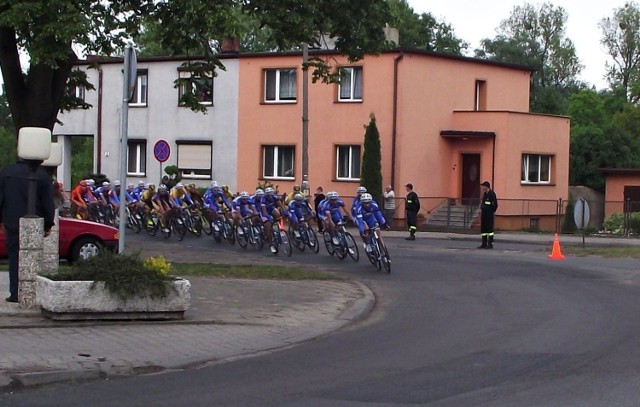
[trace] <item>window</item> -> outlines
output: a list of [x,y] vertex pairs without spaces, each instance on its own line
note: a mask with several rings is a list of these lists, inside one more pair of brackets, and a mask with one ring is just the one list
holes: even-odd
[[358,145],[353,145],[349,146],[337,146],[337,179],[346,180],[356,180],[360,179],[361,156],[360,152],[362,148]]
[[263,146],[263,178],[294,178],[295,174],[294,170],[295,166],[295,148],[292,146]]
[[84,102],[85,100],[85,87],[80,85],[76,86],[71,86],[70,84],[67,88],[67,94],[72,97],[73,97],[80,100],[78,101]]
[[176,141],[177,147],[177,162],[178,168],[181,173],[182,178],[189,179],[212,179],[212,142]]
[[147,106],[148,80],[148,74],[147,70],[138,70],[136,84],[133,95],[129,103],[130,106]]
[[523,154],[522,166],[521,183],[534,184],[546,184],[550,183],[551,177],[551,166],[552,156],[548,155],[534,154]]
[[132,176],[146,176],[146,140],[131,140],[131,138],[128,142],[128,152],[127,171],[127,175]]
[[362,67],[346,67],[341,69],[339,88],[339,101],[345,102],[352,101],[362,101],[362,75],[363,71]]
[[291,103],[296,101],[297,86],[296,77],[296,68],[289,68],[287,69],[271,69],[265,70],[265,90],[264,101],[268,103]]
[[190,94],[197,98],[200,104],[205,105],[213,105],[213,76],[209,74],[203,76],[199,75],[195,75],[188,71],[180,71],[179,74],[180,84],[178,88],[179,95],[179,105],[184,107],[183,96],[189,94]]
[[483,111],[487,109],[486,81],[480,80],[476,80],[475,85],[475,98],[474,111]]

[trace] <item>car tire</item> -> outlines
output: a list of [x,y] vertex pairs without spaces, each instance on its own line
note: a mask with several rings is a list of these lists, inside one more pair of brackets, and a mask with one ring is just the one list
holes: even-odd
[[73,245],[71,250],[68,256],[71,263],[75,262],[81,259],[86,259],[93,256],[97,255],[102,249],[102,245],[100,241],[94,237],[82,237],[76,241]]

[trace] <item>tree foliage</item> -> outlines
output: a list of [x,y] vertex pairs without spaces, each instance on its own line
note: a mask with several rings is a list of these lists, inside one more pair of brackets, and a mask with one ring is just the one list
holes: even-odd
[[603,36],[601,41],[608,53],[612,58],[612,62],[606,62],[606,76],[611,88],[622,88],[625,92],[628,101],[635,103],[640,102],[640,9],[637,3],[629,2],[615,10],[613,17],[604,18],[599,25],[602,31]]
[[516,63],[528,66],[535,70],[532,75],[531,108],[535,112],[563,114],[568,98],[580,85],[577,77],[583,68],[578,59],[573,42],[566,37],[565,29],[567,14],[562,7],[557,7],[548,2],[536,7],[526,3],[521,6],[515,6],[509,18],[502,21],[498,29],[498,35],[493,39],[482,39],[480,50],[476,50],[476,56],[504,62]]
[[369,124],[365,126],[364,147],[362,163],[361,180],[361,184],[366,187],[368,192],[372,195],[377,202],[381,202],[382,193],[381,148],[380,135],[376,123],[375,115],[372,112]]
[[[336,48],[354,62],[367,54],[379,52],[385,46],[384,27],[389,20],[388,6],[384,0],[171,0],[164,1],[146,0],[91,0],[80,2],[72,0],[18,1],[0,0],[0,65],[6,88],[6,93],[15,127],[32,126],[53,128],[64,97],[72,68],[78,61],[78,50],[91,54],[114,56],[121,52],[126,41],[139,38],[143,26],[156,31],[157,41],[164,49],[184,51],[188,55],[202,57],[208,71],[215,75],[216,69],[225,69],[216,55],[222,37],[238,35],[243,25],[242,15],[247,14],[256,18],[255,24],[262,30],[280,47],[309,43],[311,47],[320,45],[324,34],[336,39]],[[329,61],[319,59],[311,61],[315,78],[327,77],[333,71]],[[28,70],[21,64],[20,52],[29,56]],[[197,102],[189,107],[198,110]]]
[[408,5],[407,0],[388,0],[391,14],[392,15],[391,26],[396,27],[399,32],[399,46],[406,48],[413,48],[459,55],[468,48],[469,44],[456,36],[451,25],[437,21],[435,17],[429,13],[418,14]]

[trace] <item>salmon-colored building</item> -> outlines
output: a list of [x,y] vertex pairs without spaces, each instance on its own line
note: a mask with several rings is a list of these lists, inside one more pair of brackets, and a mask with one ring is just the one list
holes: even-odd
[[[405,184],[411,182],[422,203],[421,214],[427,221],[443,209],[463,208],[467,228],[473,222],[482,180],[490,181],[500,200],[496,224],[497,229],[521,229],[533,226],[553,230],[559,199],[568,200],[568,182],[570,127],[569,118],[529,113],[530,69],[522,66],[431,52],[397,49],[350,64],[345,58],[330,51],[310,51],[311,56],[322,56],[341,69],[340,84],[310,83],[308,93],[308,174],[302,174],[303,142],[303,77],[301,52],[220,55],[226,69],[209,78],[200,93],[207,114],[195,113],[179,103],[179,96],[186,89],[173,87],[175,79],[188,75],[179,58],[138,58],[138,76],[134,98],[130,101],[126,183],[158,182],[164,167],[175,164],[184,180],[206,188],[213,180],[229,185],[232,191],[252,190],[260,183],[271,182],[282,193],[290,191],[307,176],[312,191],[318,186],[337,191],[349,201],[360,184],[365,127],[373,113],[380,133],[383,185],[392,185],[398,198],[396,216],[399,223],[404,216]],[[63,145],[63,164],[57,177],[70,184],[71,141],[83,136],[94,138],[94,172],[104,173],[114,179],[118,177],[120,160],[119,136],[122,99],[122,60],[96,58],[78,65],[97,89],[78,92],[94,108],[61,113],[61,123],[53,131]],[[159,141],[171,149],[166,161],[159,162],[156,152]]]
[[615,213],[623,213],[627,211],[634,212],[640,212],[640,169],[621,169],[607,168],[600,170],[605,174],[606,180],[605,195],[604,216],[605,220]]
[[[381,139],[383,183],[392,185],[398,197],[405,196],[404,184],[411,182],[420,197],[425,217],[450,202],[471,205],[477,204],[482,180],[490,181],[500,200],[497,227],[505,229],[528,227],[532,218],[538,227],[554,225],[558,199],[567,200],[568,194],[569,141],[569,118],[529,113],[530,70],[521,66],[428,52],[397,50],[370,57],[351,65],[341,56],[331,55],[344,74],[339,84],[314,83],[309,86],[309,173],[301,175],[302,147],[302,75],[300,53],[241,55],[239,60],[238,135],[239,155],[238,184],[251,188],[257,180],[270,181],[286,192],[307,175],[313,189],[317,184],[346,196],[353,196],[360,182],[359,168],[366,124],[374,113]],[[401,204],[396,216],[404,216]]]

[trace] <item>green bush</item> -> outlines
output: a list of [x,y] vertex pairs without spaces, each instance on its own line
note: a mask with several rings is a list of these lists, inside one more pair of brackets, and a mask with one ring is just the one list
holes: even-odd
[[[624,234],[624,213],[614,213],[610,216],[604,222],[604,226],[605,230],[614,234]],[[629,232],[637,234],[640,233],[640,212],[634,212],[630,214],[629,221]]]
[[119,255],[103,250],[99,254],[86,260],[76,262],[71,268],[62,270],[57,274],[49,276],[52,280],[63,281],[85,281],[104,282],[108,291],[123,300],[133,297],[142,297],[159,298],[166,297],[169,289],[174,288],[168,283],[176,278],[168,275],[171,265],[162,258],[152,258],[141,260],[138,253],[131,255]]

